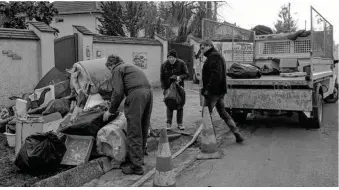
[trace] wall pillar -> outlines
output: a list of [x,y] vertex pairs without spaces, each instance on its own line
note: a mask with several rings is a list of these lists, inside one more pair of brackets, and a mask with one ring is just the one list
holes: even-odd
[[154,37],[155,40],[159,41],[162,45],[162,59],[163,63],[167,60],[168,48],[168,40],[156,34]]
[[55,67],[54,46],[54,38],[55,40],[54,32],[48,31],[42,31],[31,23],[28,23],[29,27],[29,29],[33,31],[40,39],[40,44],[39,51],[40,49],[39,68],[39,72],[38,76],[39,80],[46,74],[54,67]]
[[96,57],[93,54],[93,35],[85,34],[84,34],[77,29],[77,28],[73,26],[73,33],[77,33],[78,35],[78,61],[90,60],[94,58]]

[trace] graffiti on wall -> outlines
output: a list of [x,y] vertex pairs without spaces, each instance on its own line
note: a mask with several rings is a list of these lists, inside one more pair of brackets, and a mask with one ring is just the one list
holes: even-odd
[[133,52],[133,64],[143,69],[147,69],[147,53],[145,52]]

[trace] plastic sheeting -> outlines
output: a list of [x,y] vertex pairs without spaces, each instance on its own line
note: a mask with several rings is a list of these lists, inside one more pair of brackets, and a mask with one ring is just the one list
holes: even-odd
[[120,112],[120,115],[114,120],[99,130],[97,134],[97,152],[100,154],[108,156],[112,158],[117,162],[123,162],[125,159],[127,152],[126,136],[124,131],[126,131],[127,123],[127,121],[124,114]]
[[81,90],[87,94],[89,94],[89,95],[98,93],[99,89],[102,88],[108,89],[110,92],[112,89],[110,85],[110,80],[112,76],[110,71],[106,68],[105,64],[107,59],[105,58],[100,58],[102,59],[98,59],[83,61],[74,64],[72,69],[71,72],[71,86],[75,89],[78,94],[80,90]]

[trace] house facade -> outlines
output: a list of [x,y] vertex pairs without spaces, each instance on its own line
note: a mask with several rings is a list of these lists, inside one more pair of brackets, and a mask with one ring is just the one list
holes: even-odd
[[51,26],[59,30],[58,38],[65,36],[72,35],[73,33],[73,25],[80,25],[85,27],[89,30],[95,34],[98,34],[98,28],[101,23],[100,23],[99,19],[101,11],[100,5],[100,1],[54,1],[53,4],[55,8],[59,10],[59,14],[53,18],[53,20],[50,25]]

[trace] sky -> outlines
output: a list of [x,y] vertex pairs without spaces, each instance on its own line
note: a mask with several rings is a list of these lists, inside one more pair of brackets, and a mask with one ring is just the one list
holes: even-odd
[[274,24],[278,18],[278,14],[284,4],[291,3],[291,15],[294,19],[299,21],[297,22],[298,29],[305,29],[305,20],[307,21],[306,26],[308,31],[310,28],[310,6],[312,6],[329,22],[333,25],[334,31],[334,40],[339,43],[339,0],[225,0],[229,5],[225,5],[218,9],[219,18],[226,21],[231,23],[235,23],[239,26],[246,29],[250,29],[257,25],[265,25],[271,28],[274,28]]

